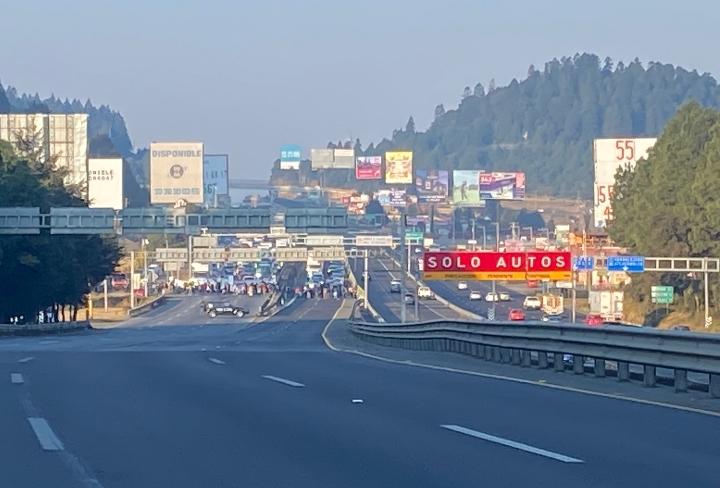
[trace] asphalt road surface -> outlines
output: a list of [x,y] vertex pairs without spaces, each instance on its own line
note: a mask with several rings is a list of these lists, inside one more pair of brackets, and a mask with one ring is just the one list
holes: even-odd
[[299,299],[272,318],[261,321],[254,317],[212,323],[199,313],[199,297],[185,297],[114,329],[48,337],[19,337],[0,340],[0,396],[2,400],[0,460],[3,487],[381,487],[572,486],[595,487],[684,486],[716,488],[720,482],[718,433],[720,418],[535,386],[384,362],[327,349],[320,335],[342,301]]

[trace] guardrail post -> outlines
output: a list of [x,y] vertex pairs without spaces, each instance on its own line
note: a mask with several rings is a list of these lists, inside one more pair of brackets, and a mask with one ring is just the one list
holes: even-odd
[[720,375],[716,374],[709,374],[709,393],[712,398],[720,398]]
[[521,350],[521,365],[524,367],[530,367],[531,365],[531,355],[530,351],[525,350]]
[[507,348],[500,348],[501,356],[501,362],[506,363],[510,363],[512,359],[511,356],[511,350]]
[[513,365],[520,365],[521,361],[521,351],[517,349],[512,349],[511,352],[511,361]]
[[674,388],[676,392],[686,392],[688,387],[687,370],[675,369],[674,372]]
[[561,353],[554,353],[553,356],[554,370],[557,372],[562,372],[565,370],[565,366],[563,360],[563,354]]
[[621,361],[617,363],[617,377],[618,381],[629,381],[630,379],[629,363],[627,362]]
[[486,345],[482,347],[484,347],[484,352],[485,350],[484,356],[486,360],[490,361],[494,360],[493,349],[491,346]]
[[498,362],[502,362],[501,351],[500,347],[493,346],[492,351],[492,357],[493,361]]
[[649,365],[643,365],[644,374],[643,375],[643,382],[646,387],[652,387],[656,386],[656,367]]
[[584,374],[584,357],[581,355],[574,355],[573,358],[573,372],[576,374]]
[[606,364],[605,359],[598,358],[594,358],[594,375],[597,377],[605,377],[606,375]]
[[542,351],[538,351],[538,368],[542,369],[546,369],[548,366],[548,357],[546,352]]

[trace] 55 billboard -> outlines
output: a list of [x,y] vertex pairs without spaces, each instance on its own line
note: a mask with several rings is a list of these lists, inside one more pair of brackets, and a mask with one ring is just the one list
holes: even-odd
[[413,153],[410,151],[394,151],[386,153],[385,159],[386,163],[385,182],[389,184],[412,184],[412,167]]
[[150,176],[151,204],[174,204],[181,200],[190,203],[202,204],[204,197],[203,144],[198,142],[182,142],[158,143],[152,142],[150,149]]
[[356,180],[377,180],[382,178],[382,160],[381,156],[360,156],[356,158]]
[[479,191],[481,199],[514,200],[525,198],[525,174],[520,172],[481,172],[480,175]]
[[452,252],[425,252],[423,256],[423,278],[430,280],[535,280],[544,279],[556,281],[563,281],[572,279],[572,261],[570,252],[543,251],[531,252],[478,252],[454,251]]
[[480,206],[481,202],[479,189],[480,187],[480,170],[453,170],[453,203],[458,206]]
[[435,169],[423,170],[416,170],[415,181],[416,192],[418,197],[418,202],[423,203],[438,203],[445,202],[448,196],[449,182],[449,173],[445,170],[433,170]]

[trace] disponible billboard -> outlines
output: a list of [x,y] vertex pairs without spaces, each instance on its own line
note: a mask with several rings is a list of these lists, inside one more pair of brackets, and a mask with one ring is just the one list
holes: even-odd
[[481,206],[481,201],[479,189],[480,187],[480,170],[453,170],[453,203],[458,206]]
[[626,166],[633,168],[638,160],[648,156],[649,149],[653,147],[656,142],[656,138],[622,138],[618,139],[596,139],[593,144],[594,168],[595,179],[594,184],[594,223],[596,227],[605,227],[612,218],[611,198],[614,193],[615,177],[618,169]]
[[215,196],[228,195],[228,155],[220,154],[208,154],[203,156],[203,169],[204,173],[203,178],[205,202],[208,204],[213,204],[215,200]]
[[123,160],[120,158],[90,158],[88,161],[88,184],[89,208],[112,208],[116,210],[122,209],[124,205],[123,180]]
[[539,280],[566,281],[572,278],[572,261],[570,252],[556,251],[510,252],[479,252],[453,251],[451,252],[425,252],[423,256],[423,279],[434,280]]
[[181,200],[190,203],[202,204],[204,196],[203,144],[195,142],[159,143],[153,142],[150,148],[150,178],[151,204],[174,204]]
[[360,156],[356,158],[356,180],[377,180],[382,178],[382,160],[381,156]]
[[449,188],[449,173],[445,170],[433,170],[435,169],[423,170],[418,169],[415,175],[415,184],[417,197],[419,203],[441,203],[447,200]]
[[395,151],[391,152],[386,152],[385,159],[386,163],[385,182],[389,184],[412,184],[412,163],[413,153],[410,151]]
[[355,167],[355,154],[353,149],[335,149],[333,156],[334,157],[333,168],[340,169],[351,169]]
[[311,166],[313,170],[320,169],[334,168],[334,153],[333,149],[311,149]]
[[525,198],[525,174],[520,172],[481,172],[480,175],[479,191],[481,199],[514,200]]

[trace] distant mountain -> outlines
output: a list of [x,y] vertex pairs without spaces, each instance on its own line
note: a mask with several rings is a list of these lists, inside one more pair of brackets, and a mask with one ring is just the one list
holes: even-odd
[[621,61],[615,65],[608,57],[603,61],[592,53],[548,61],[541,72],[529,66],[527,78],[521,81],[513,79],[507,87],[496,87],[492,79],[486,90],[479,82],[473,89],[466,87],[457,109],[446,111],[442,104],[435,107],[435,120],[426,132],[416,132],[412,116],[404,130],[396,130],[392,136],[364,152],[378,155],[393,149],[410,149],[414,151],[415,166],[420,168],[473,169],[526,172],[528,192],[532,194],[591,198],[593,181],[592,140],[599,137],[634,136],[658,136],[680,105],[692,99],[707,107],[720,108],[720,88],[712,76],[652,61],[646,68],[636,59],[626,66]]

